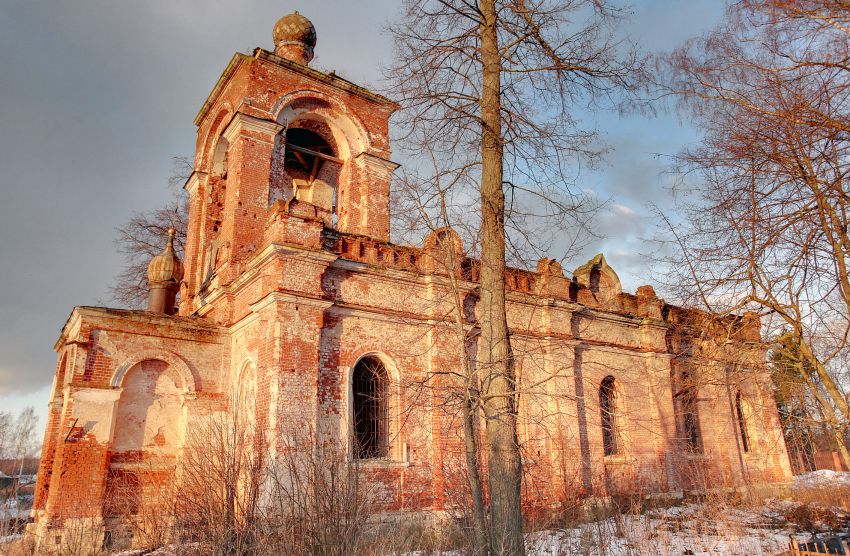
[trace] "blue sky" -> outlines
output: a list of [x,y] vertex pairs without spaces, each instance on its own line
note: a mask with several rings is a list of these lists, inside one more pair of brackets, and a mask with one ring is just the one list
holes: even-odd
[[[234,52],[272,46],[272,26],[280,16],[297,9],[314,22],[319,37],[313,66],[335,72],[362,85],[376,84],[392,50],[382,26],[397,15],[399,2],[386,0],[359,2],[322,0],[282,1],[211,1],[155,0],[146,2],[6,0],[0,8],[0,179],[0,314],[5,318],[0,333],[0,410],[16,411],[31,404],[44,416],[55,364],[54,343],[73,305],[109,305],[108,287],[122,265],[113,243],[116,228],[133,213],[160,206],[170,195],[167,183],[174,156],[192,156],[195,139],[194,116]],[[598,114],[595,119],[613,150],[601,170],[585,174],[581,186],[612,202],[598,220],[604,238],[592,243],[568,269],[577,267],[596,252],[603,251],[629,292],[647,281],[645,238],[654,230],[646,209],[647,200],[667,205],[664,170],[670,156],[697,137],[694,130],[674,115],[622,117],[614,112]],[[721,0],[634,0],[632,17],[623,28],[650,50],[669,49],[715,25],[723,11]]]

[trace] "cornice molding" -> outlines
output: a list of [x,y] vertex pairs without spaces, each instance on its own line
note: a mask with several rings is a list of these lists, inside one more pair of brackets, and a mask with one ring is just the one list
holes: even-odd
[[186,181],[184,185],[184,189],[191,195],[195,195],[197,191],[201,185],[206,185],[206,182],[209,175],[205,172],[201,172],[195,169]]
[[259,300],[249,305],[253,312],[259,312],[271,304],[284,303],[298,304],[299,305],[317,307],[321,309],[326,309],[333,305],[333,301],[296,295],[279,291],[275,291],[268,294]]
[[269,142],[273,142],[276,135],[285,127],[275,121],[262,119],[248,115],[242,112],[236,112],[227,126],[222,135],[231,145],[239,136],[245,132],[253,132],[267,136]]
[[365,165],[370,168],[384,170],[390,173],[392,172],[401,166],[400,164],[364,151],[354,157],[355,160],[362,160]]

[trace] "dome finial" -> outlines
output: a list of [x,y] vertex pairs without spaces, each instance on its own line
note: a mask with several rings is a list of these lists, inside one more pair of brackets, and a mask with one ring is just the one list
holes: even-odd
[[174,314],[176,295],[184,273],[183,266],[174,249],[174,241],[177,232],[174,227],[168,229],[168,237],[164,250],[158,255],[153,257],[149,265],[147,274],[149,290],[149,299],[148,310],[168,314]]
[[275,46],[275,51],[277,55],[292,61],[306,65],[313,59],[313,53],[317,38],[315,28],[311,22],[297,11],[282,17],[276,24],[273,31]]

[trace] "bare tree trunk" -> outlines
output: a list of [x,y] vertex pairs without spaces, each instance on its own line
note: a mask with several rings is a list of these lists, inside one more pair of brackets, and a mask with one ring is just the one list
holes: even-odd
[[[838,409],[843,415],[845,420],[850,422],[850,408],[844,396],[825,367],[817,357],[807,342],[801,339],[799,344],[802,355],[811,362],[826,390]],[[843,452],[846,453],[846,446]]]
[[[837,449],[843,464],[850,470],[850,455],[845,445],[839,419],[833,407],[825,400],[817,387],[804,369],[800,374],[804,379],[809,390],[812,394],[816,402],[817,406],[830,428],[837,445]],[[805,342],[800,341],[800,346],[805,345]],[[808,353],[804,350],[803,353]]]
[[483,88],[480,100],[482,124],[481,226],[482,245],[480,285],[481,289],[481,328],[484,407],[489,455],[488,460],[490,495],[491,552],[495,554],[524,555],[522,530],[521,497],[522,468],[517,437],[512,358],[507,324],[504,275],[505,271],[505,198],[503,188],[503,149],[501,129],[501,62],[498,46],[496,9],[494,0],[486,0],[481,3],[481,54],[483,69]]
[[[460,363],[463,370],[465,383],[463,393],[462,419],[463,423],[465,459],[472,503],[473,521],[473,537],[472,556],[487,556],[488,535],[482,483],[480,473],[480,464],[475,423],[477,414],[478,398],[476,394],[476,379],[467,349],[467,336],[464,326],[463,301],[457,275],[455,271],[457,254],[450,244],[445,251],[449,261],[448,269],[454,304],[455,325]],[[447,218],[444,194],[441,191],[441,209],[443,217]]]
[[465,457],[472,501],[473,519],[473,543],[472,552],[473,556],[487,556],[487,529],[483,496],[483,490],[479,470],[478,448],[476,442],[474,427],[475,413],[475,406],[469,388],[465,392],[463,424],[465,443]]

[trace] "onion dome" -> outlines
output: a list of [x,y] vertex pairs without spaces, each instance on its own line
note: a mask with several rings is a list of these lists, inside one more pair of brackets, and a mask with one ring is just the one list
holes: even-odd
[[152,258],[148,268],[147,276],[149,285],[165,285],[170,284],[179,285],[184,273],[183,266],[180,260],[174,250],[174,239],[176,232],[175,228],[168,229],[168,238],[167,243],[162,253]]
[[296,11],[279,19],[274,28],[273,34],[275,45],[275,53],[282,57],[299,63],[306,64],[313,58],[313,51],[317,41],[316,31],[311,21]]

